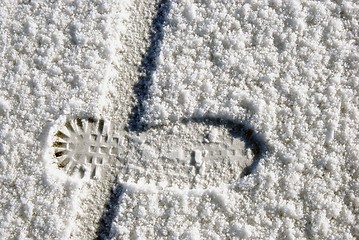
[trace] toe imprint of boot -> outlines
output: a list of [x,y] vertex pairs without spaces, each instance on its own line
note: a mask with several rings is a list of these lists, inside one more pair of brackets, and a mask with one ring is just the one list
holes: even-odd
[[[63,169],[68,175],[83,178],[98,179],[104,174],[115,172],[122,182],[142,183],[152,183],[165,187],[173,187],[187,189],[215,186],[232,183],[238,180],[243,169],[252,163],[253,157],[249,149],[246,150],[242,141],[231,136],[226,128],[222,126],[213,127],[206,132],[203,131],[203,125],[199,123],[193,123],[162,127],[161,129],[151,129],[139,135],[122,131],[114,131],[109,122],[104,120],[95,121],[87,119],[74,119],[66,122],[55,135],[53,146],[54,155],[58,167]],[[115,168],[116,171],[109,171],[109,168]]]
[[59,168],[63,168],[69,175],[84,178],[100,178],[102,167],[108,166],[110,157],[119,155],[123,138],[113,134],[112,129],[109,122],[103,120],[97,121],[86,119],[74,119],[66,122],[66,124],[59,129],[55,136],[55,140],[53,146],[55,156],[57,160],[57,164]]

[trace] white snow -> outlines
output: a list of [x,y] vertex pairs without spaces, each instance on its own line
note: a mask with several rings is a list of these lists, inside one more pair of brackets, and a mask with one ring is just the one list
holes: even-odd
[[[255,175],[250,177],[256,182],[250,191],[229,192],[227,204],[233,211],[225,214],[218,210],[213,211],[204,222],[194,213],[192,224],[199,224],[200,236],[207,238],[209,233],[219,234],[223,240],[231,231],[246,238],[274,239],[331,238],[356,239],[358,235],[356,226],[358,221],[359,123],[359,57],[358,36],[359,6],[356,1],[277,1],[222,1],[216,0],[182,1],[173,0],[171,7],[157,69],[154,75],[144,119],[149,125],[161,125],[177,119],[215,117],[246,123],[263,136],[270,150],[259,166]],[[184,222],[180,221],[174,226],[167,226],[178,235]],[[189,217],[182,212],[172,218],[179,219]],[[204,203],[198,203],[192,206],[194,212]],[[229,222],[242,222],[231,229]],[[177,201],[174,196],[170,201]]]
[[48,172],[43,158],[45,146],[52,143],[46,142],[51,123],[64,114],[83,114],[94,117],[99,117],[103,109],[108,103],[107,95],[108,87],[107,83],[114,73],[114,56],[120,45],[119,36],[125,31],[122,22],[125,17],[123,1],[35,1],[19,1],[5,0],[0,2],[0,161],[0,190],[1,194],[0,207],[0,239],[68,239],[71,230],[74,226],[75,214],[79,208],[78,197],[81,194],[78,183],[66,181],[62,178],[55,178]]
[[[111,237],[121,239],[156,239],[160,238],[181,239],[227,239],[231,238],[254,239],[357,239],[359,235],[358,215],[359,201],[359,51],[358,47],[359,5],[355,0],[332,1],[298,0],[250,0],[171,0],[171,9],[164,29],[165,33],[143,120],[152,127],[188,118],[216,117],[248,124],[266,141],[269,152],[261,161],[254,174],[238,181],[236,189],[225,186],[213,189],[178,191],[174,189],[159,189],[151,185],[126,185],[126,192],[121,200],[120,210],[112,224]],[[137,68],[147,35],[143,31],[148,23],[136,22],[142,17],[148,19],[153,12],[153,0],[126,1],[105,0],[87,1],[76,0],[56,1],[20,1],[4,0],[0,4],[0,230],[0,239],[69,239],[72,231],[82,224],[77,222],[88,214],[83,201],[90,194],[81,190],[82,181],[74,181],[47,167],[50,156],[46,150],[51,143],[49,137],[64,116],[110,117],[123,120],[131,107],[129,93],[138,77]],[[208,140],[215,141],[217,133],[211,132]]]

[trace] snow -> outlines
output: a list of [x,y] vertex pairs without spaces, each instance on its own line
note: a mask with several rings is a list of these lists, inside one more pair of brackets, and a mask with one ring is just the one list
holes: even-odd
[[[261,162],[253,178],[256,183],[248,197],[246,192],[230,192],[232,200],[228,203],[233,209],[232,221],[241,221],[252,226],[252,238],[341,238],[354,239],[358,237],[354,227],[358,220],[357,205],[357,192],[359,135],[358,50],[357,42],[359,5],[354,1],[343,1],[339,3],[327,1],[234,1],[205,0],[201,1],[172,1],[158,62],[146,106],[146,113],[143,120],[150,125],[162,125],[177,119],[215,117],[245,123],[264,136],[270,152]],[[206,231],[223,234],[229,230],[225,220],[221,220],[221,214],[218,210],[210,215],[212,222],[219,221],[220,230],[213,229],[204,224],[200,228],[201,237],[206,236]],[[243,229],[238,226],[234,231],[249,237]]]
[[117,26],[126,15],[118,14],[125,9],[115,1],[97,1],[93,2],[77,1],[2,1],[0,9],[0,77],[0,142],[1,194],[0,239],[20,238],[25,239],[67,239],[72,229],[77,206],[76,204],[79,184],[54,179],[47,169],[43,160],[43,147],[47,145],[46,138],[51,123],[63,115],[84,113],[98,118],[107,100],[107,82],[114,72],[113,56],[118,46],[118,38],[121,33]]
[[[260,162],[254,173],[240,180],[232,186],[181,191],[175,188],[166,190],[166,182],[160,190],[155,185],[127,184],[109,233],[114,239],[147,238],[223,239],[227,238],[258,239],[357,239],[359,235],[358,215],[359,199],[359,56],[358,41],[359,5],[356,1],[272,0],[257,1],[211,0],[171,0],[169,16],[164,27],[164,36],[145,106],[144,123],[157,127],[189,118],[220,118],[244,124],[264,138],[268,153]],[[148,42],[149,22],[155,13],[155,2],[149,0],[127,1],[83,1],[79,0],[57,1],[17,1],[5,0],[0,3],[0,190],[0,239],[65,239],[89,236],[94,227],[81,228],[88,223],[84,220],[97,210],[91,208],[91,201],[98,203],[83,187],[84,182],[64,176],[63,172],[49,167],[51,159],[51,137],[65,121],[67,116],[79,116],[96,118],[109,117],[123,124],[135,102],[132,89],[139,77],[138,69]],[[216,141],[217,132],[209,132],[209,141]],[[104,194],[99,190],[98,197]]]

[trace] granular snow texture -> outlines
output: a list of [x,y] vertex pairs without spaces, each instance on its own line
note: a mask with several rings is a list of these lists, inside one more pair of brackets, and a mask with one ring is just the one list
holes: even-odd
[[[206,0],[198,1],[164,0],[170,7],[155,71],[144,108],[143,122],[155,126],[190,118],[220,118],[246,124],[266,141],[268,152],[253,174],[241,179],[236,188],[196,189],[181,191],[162,190],[150,185],[124,185],[126,192],[122,195],[117,215],[108,234],[116,239],[201,239],[227,239],[236,238],[251,239],[359,239],[359,158],[359,51],[358,47],[359,4],[354,1],[295,1],[268,0],[258,1]],[[140,54],[144,52],[145,30],[149,23],[139,21],[152,15],[154,3],[150,0],[122,1],[97,0],[93,1],[69,0],[64,1],[6,0],[0,3],[0,207],[0,239],[69,239],[73,231],[77,232],[73,238],[92,236],[91,232],[81,232],[87,214],[91,214],[91,206],[83,206],[81,200],[92,196],[80,190],[82,183],[52,176],[45,153],[49,130],[58,119],[66,115],[97,118],[108,117],[125,122],[124,118],[132,107],[131,90],[138,75],[137,68],[141,63]],[[85,211],[79,219],[76,214]]]
[[123,1],[20,1],[5,0],[0,3],[0,152],[0,190],[1,194],[0,205],[0,239],[68,239],[69,233],[75,224],[74,215],[78,206],[76,202],[78,192],[76,182],[53,181],[45,171],[46,165],[41,156],[51,122],[66,114],[99,117],[103,107],[107,104],[108,82],[114,73],[114,56],[120,46],[119,36],[124,32],[122,20],[126,15],[123,11]]
[[[253,183],[246,191],[232,191],[220,193],[225,200],[225,207],[212,199],[209,193],[196,197],[188,195],[182,196],[182,202],[174,196],[164,194],[157,196],[163,202],[172,202],[171,207],[164,212],[165,217],[160,221],[157,215],[163,208],[147,203],[138,207],[134,215],[160,222],[157,233],[169,237],[217,237],[221,239],[233,237],[260,239],[357,239],[359,235],[359,76],[359,5],[357,1],[283,1],[279,0],[257,1],[230,1],[210,0],[186,1],[174,0],[164,29],[164,36],[156,70],[153,76],[149,96],[145,104],[146,113],[143,119],[148,125],[158,125],[189,118],[215,117],[241,122],[253,127],[256,132],[265,138],[269,151],[258,167],[255,174],[244,180]],[[149,226],[134,218],[127,222],[123,220],[118,228],[123,235],[132,226],[137,225],[136,236],[155,236],[153,224]],[[120,212],[119,219],[125,218]]]

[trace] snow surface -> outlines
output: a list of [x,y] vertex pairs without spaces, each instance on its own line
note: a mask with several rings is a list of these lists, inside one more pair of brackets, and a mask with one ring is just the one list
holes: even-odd
[[68,239],[69,233],[74,225],[75,212],[78,207],[78,183],[50,178],[42,157],[44,146],[53,122],[61,116],[68,114],[99,117],[103,107],[107,104],[108,82],[114,73],[114,54],[121,47],[119,37],[126,28],[122,22],[126,15],[122,1],[19,1],[5,0],[0,2],[0,170],[0,190],[1,194],[0,205],[0,239]]
[[[358,43],[359,6],[357,1],[283,1],[279,0],[257,1],[231,1],[209,0],[187,1],[173,0],[171,5],[160,55],[147,102],[144,120],[152,126],[188,118],[217,117],[246,123],[254,128],[256,132],[264,136],[271,153],[262,160],[255,176],[250,177],[255,184],[245,192],[225,192],[226,206],[231,211],[225,212],[212,207],[206,218],[201,218],[204,204],[216,204],[209,200],[192,199],[185,195],[186,201],[199,201],[188,210],[179,203],[168,210],[174,212],[163,228],[171,231],[168,236],[181,236],[181,232],[194,228],[193,237],[200,235],[205,238],[217,235],[219,239],[235,235],[255,239],[299,239],[303,238],[326,239],[357,239],[359,235],[358,229],[359,185],[359,50]],[[150,227],[143,226],[138,232],[151,234]],[[161,195],[163,201],[175,201],[173,196]]]
[[[114,239],[145,238],[220,239],[230,238],[259,239],[357,239],[359,235],[359,158],[359,63],[358,38],[359,4],[355,1],[293,1],[172,0],[158,63],[145,107],[143,121],[153,126],[190,118],[217,117],[246,124],[263,136],[270,153],[262,160],[255,173],[243,179],[235,189],[228,188],[169,192],[154,188],[128,185],[111,230]],[[111,0],[19,1],[5,0],[0,3],[0,208],[0,239],[68,239],[73,229],[82,224],[76,216],[87,193],[80,190],[83,183],[59,178],[47,168],[46,148],[49,135],[60,119],[67,115],[99,118],[109,116],[114,119],[122,119],[130,110],[133,97],[130,93],[137,76],[136,71],[147,35],[141,31],[148,26],[138,20],[154,12],[152,0],[120,1]]]

